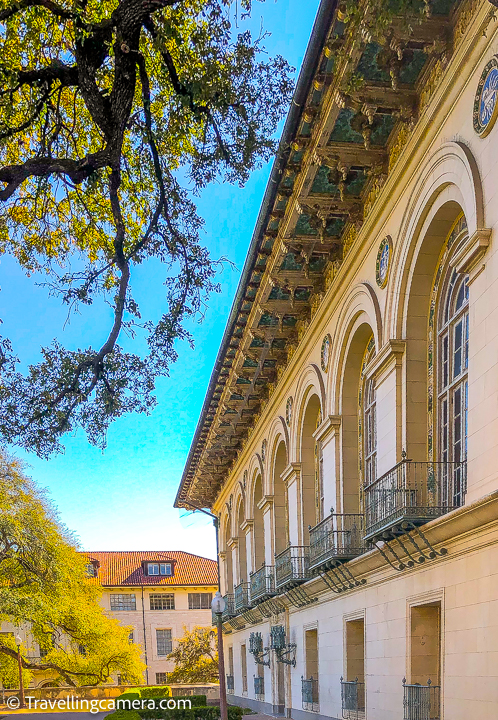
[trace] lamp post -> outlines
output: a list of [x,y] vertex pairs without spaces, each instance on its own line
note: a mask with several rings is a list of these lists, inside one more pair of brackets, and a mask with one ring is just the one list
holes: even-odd
[[16,634],[15,639],[17,650],[18,667],[19,675],[19,699],[20,703],[19,707],[24,709],[25,705],[24,686],[22,672],[21,645],[22,641],[20,636]]
[[220,692],[220,720],[228,720],[227,705],[226,682],[224,660],[222,626],[222,615],[226,607],[226,603],[224,599],[221,595],[220,591],[217,591],[212,601],[211,608],[216,617],[218,644],[219,676]]

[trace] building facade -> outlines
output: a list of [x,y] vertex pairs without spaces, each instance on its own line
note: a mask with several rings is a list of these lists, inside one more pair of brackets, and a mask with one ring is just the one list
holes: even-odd
[[312,716],[382,720],[494,720],[498,715],[498,254],[498,38],[497,9],[487,0],[439,1],[400,5],[399,16],[385,5],[361,1],[354,6],[322,0],[272,174],[176,500],[176,506],[209,507],[218,516],[223,589],[227,601],[224,630],[227,676],[236,703],[302,720]]
[[[107,614],[117,619],[123,625],[131,627],[130,642],[141,644],[142,658],[147,667],[143,683],[150,685],[167,683],[168,675],[175,667],[175,662],[166,658],[175,646],[175,641],[183,636],[186,629],[191,631],[196,627],[212,627],[211,600],[218,587],[218,574],[216,561],[181,551],[119,551],[85,552],[88,562],[88,575],[96,579],[103,589],[101,602]],[[19,633],[28,650],[27,657],[35,660],[40,657],[40,649],[26,626],[19,630],[5,623],[1,627],[2,632]],[[33,683],[42,686],[50,682],[48,674],[41,677],[35,677]],[[111,678],[112,684],[121,684],[120,675]]]

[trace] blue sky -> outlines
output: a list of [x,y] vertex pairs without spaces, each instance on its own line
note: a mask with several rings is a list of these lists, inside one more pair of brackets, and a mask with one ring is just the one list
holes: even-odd
[[[65,453],[45,461],[13,447],[12,452],[25,460],[28,472],[38,483],[47,488],[65,523],[78,537],[83,548],[90,550],[184,550],[206,556],[215,557],[214,532],[208,517],[176,510],[172,506],[201,409],[211,372],[231,306],[266,186],[272,163],[255,172],[244,189],[224,184],[210,185],[198,202],[199,211],[206,221],[205,244],[210,248],[213,258],[225,256],[235,263],[236,270],[226,266],[220,276],[222,293],[211,297],[204,321],[194,328],[195,350],[184,344],[178,344],[179,359],[168,377],[157,382],[158,406],[150,416],[130,415],[115,422],[109,431],[107,449],[103,452],[89,445],[83,432],[65,438]],[[67,346],[97,346],[110,326],[106,312],[77,314],[65,328],[66,310],[42,288],[35,285],[41,278],[27,278],[10,257],[2,257],[0,267],[0,317],[3,321],[2,334],[10,338],[23,364],[38,361],[40,346],[47,346],[56,337]],[[255,3],[251,23],[258,31],[261,17],[265,29],[272,34],[265,43],[270,55],[281,54],[296,68],[296,78],[303,59],[319,0],[268,0],[264,3]],[[142,316],[158,317],[162,311],[164,296],[160,266],[149,263],[136,269],[132,282],[133,291],[141,303]]]

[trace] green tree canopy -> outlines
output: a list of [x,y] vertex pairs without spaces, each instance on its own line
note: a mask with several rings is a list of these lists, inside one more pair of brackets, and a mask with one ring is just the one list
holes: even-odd
[[[28,627],[33,639],[45,653],[38,659],[28,658],[22,647],[22,664],[28,680],[35,674],[45,673],[67,685],[101,684],[118,671],[128,682],[141,683],[145,666],[140,659],[140,648],[128,641],[130,628],[121,626],[117,620],[107,617],[99,603],[101,590],[97,582],[87,577],[85,557],[78,552],[73,537],[60,522],[44,495],[23,473],[19,463],[0,454],[0,621]],[[0,641],[0,679],[8,686],[17,675],[17,650],[13,636],[1,636]]]
[[168,659],[174,660],[176,664],[175,670],[168,674],[168,682],[175,683],[217,682],[219,677],[218,668],[217,633],[213,628],[197,627],[190,631],[184,626],[184,636],[177,640],[177,644],[173,652],[168,655]]
[[[176,360],[175,341],[190,338],[185,324],[199,313],[208,294],[216,288],[216,265],[200,242],[203,224],[195,209],[194,197],[212,180],[243,184],[252,170],[273,155],[276,125],[287,109],[291,93],[290,68],[280,56],[270,60],[264,53],[264,36],[253,38],[248,30],[235,35],[229,19],[233,0],[0,0],[0,252],[12,254],[27,273],[42,273],[49,288],[73,311],[103,298],[113,307],[113,321],[106,340],[97,348],[67,349],[57,342],[43,349],[41,363],[31,366],[25,377],[18,371],[15,353],[7,337],[0,341],[0,436],[44,457],[61,449],[61,435],[82,426],[93,444],[103,447],[109,422],[126,412],[148,412],[154,405],[154,381]],[[153,258],[163,263],[166,289],[164,311],[157,323],[143,317],[130,289],[134,267]],[[126,353],[118,341],[124,330],[148,342],[147,353]],[[246,13],[252,0],[241,0]]]

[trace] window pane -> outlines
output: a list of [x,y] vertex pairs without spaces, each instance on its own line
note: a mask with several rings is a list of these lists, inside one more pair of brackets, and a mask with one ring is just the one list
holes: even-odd
[[136,610],[136,601],[135,594],[111,594],[110,599],[110,609],[113,611],[132,611]]
[[149,596],[150,600],[150,610],[175,610],[174,594],[159,593],[161,594],[152,594]]
[[212,593],[189,593],[189,609],[193,610],[204,609],[210,609],[212,600]]
[[162,685],[167,683],[167,673],[156,673],[156,685]]
[[163,575],[169,576],[172,574],[171,569],[171,564],[169,563],[161,563],[160,566],[160,574]]
[[454,329],[454,339],[453,362],[453,379],[459,376],[462,370],[462,334],[463,327],[462,329],[463,320],[457,323]]
[[148,575],[159,575],[159,565],[156,563],[149,563],[148,566]]
[[165,656],[172,652],[172,633],[171,629],[156,630],[157,652],[158,656]]

